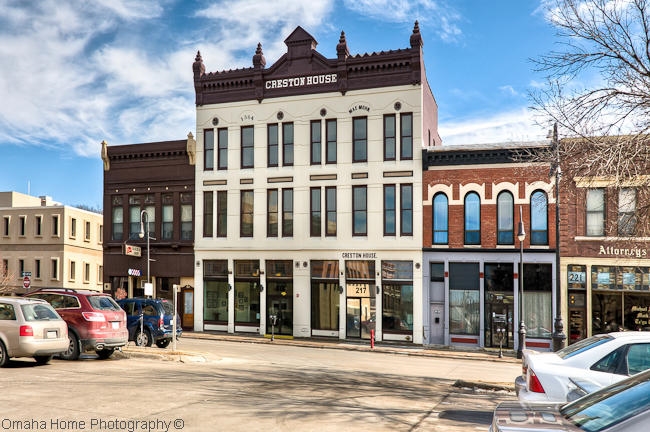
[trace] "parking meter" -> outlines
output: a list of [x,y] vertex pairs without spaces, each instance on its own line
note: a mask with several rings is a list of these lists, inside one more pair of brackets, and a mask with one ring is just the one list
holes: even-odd
[[272,335],[271,340],[274,341],[274,328],[277,323],[277,315],[275,314],[270,314],[269,317],[272,328]]

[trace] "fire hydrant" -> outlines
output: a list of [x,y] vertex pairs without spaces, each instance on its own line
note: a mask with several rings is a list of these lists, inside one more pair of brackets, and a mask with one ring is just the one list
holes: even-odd
[[374,349],[375,335],[375,331],[376,330],[372,329],[370,331],[370,339],[371,349]]

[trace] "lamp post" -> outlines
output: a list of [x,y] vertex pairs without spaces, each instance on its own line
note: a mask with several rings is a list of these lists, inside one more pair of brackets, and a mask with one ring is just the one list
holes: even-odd
[[140,231],[138,235],[141,239],[145,237],[145,221],[146,223],[146,229],[147,251],[147,272],[146,276],[147,280],[146,284],[150,284],[150,239],[151,239],[149,227],[149,216],[147,210],[142,210],[140,216]]
[[560,184],[561,173],[560,162],[559,144],[557,126],[556,122],[553,127],[552,138],[552,142],[555,152],[555,158],[554,165],[551,169],[551,175],[555,175],[555,199],[556,203],[555,210],[555,231],[556,237],[555,242],[556,256],[556,260],[555,264],[556,270],[555,297],[556,303],[556,317],[554,321],[554,331],[552,335],[553,347],[553,351],[558,351],[563,347],[566,336],[564,333],[564,328],[561,311],[561,280],[560,257]]
[[526,327],[524,320],[523,285],[524,275],[523,252],[524,241],[526,236],[523,222],[522,209],[520,205],[520,221],[519,221],[517,237],[520,243],[520,255],[519,286],[519,319],[520,317],[518,347],[516,357],[520,360],[523,356],[523,349],[525,349]]

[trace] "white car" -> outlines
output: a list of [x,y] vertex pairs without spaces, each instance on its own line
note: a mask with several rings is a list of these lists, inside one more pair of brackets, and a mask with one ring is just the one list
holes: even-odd
[[39,299],[16,297],[0,297],[0,367],[7,366],[10,357],[32,357],[40,364],[47,364],[53,356],[66,350],[69,345],[67,324],[47,302]]
[[515,386],[519,400],[523,402],[564,402],[573,400],[598,389],[650,368],[650,331],[631,332],[601,334],[579,341],[556,352],[541,352],[530,350],[524,350],[522,360],[522,375],[515,380]]

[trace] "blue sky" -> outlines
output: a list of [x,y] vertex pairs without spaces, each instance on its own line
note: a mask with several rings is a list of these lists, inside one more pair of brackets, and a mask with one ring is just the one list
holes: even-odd
[[268,68],[285,52],[284,40],[299,24],[318,41],[317,51],[329,58],[335,57],[340,32],[344,30],[351,55],[408,47],[415,19],[420,22],[428,80],[439,106],[439,129],[444,145],[540,140],[546,138],[546,131],[536,125],[529,108],[528,91],[542,83],[544,77],[534,72],[530,59],[553,50],[554,30],[546,21],[540,7],[545,0],[232,0],[222,1],[152,0],[0,0],[0,190],[50,196],[55,202],[101,208],[103,173],[100,151],[102,139],[111,145],[182,139],[190,132],[196,135],[192,63],[198,49],[209,72],[250,66],[258,41],[262,44]]

